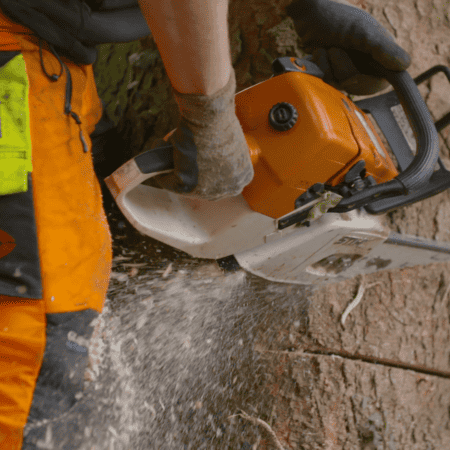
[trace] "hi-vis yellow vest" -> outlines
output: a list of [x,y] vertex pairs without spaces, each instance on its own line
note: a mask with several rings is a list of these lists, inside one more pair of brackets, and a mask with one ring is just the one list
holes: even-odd
[[22,54],[18,54],[0,69],[0,196],[28,191],[28,173],[32,171],[31,146],[30,121],[28,103],[29,86],[25,63]]
[[[138,0],[51,0],[36,0],[32,2],[25,0],[0,0],[0,10],[13,21],[30,29],[38,36],[56,47],[59,53],[77,64],[93,64],[97,56],[96,45],[105,43],[130,42],[152,34],[140,9]],[[28,81],[23,57],[19,55],[0,68],[0,195],[13,194],[27,191],[27,174],[32,171],[30,130],[28,104]]]

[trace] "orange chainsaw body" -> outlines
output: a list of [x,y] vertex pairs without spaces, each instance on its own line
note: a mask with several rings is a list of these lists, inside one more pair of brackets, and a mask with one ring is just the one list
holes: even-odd
[[[277,219],[293,211],[296,199],[315,183],[322,183],[335,186],[342,182],[348,170],[357,162],[362,159],[366,162],[366,175],[371,175],[377,183],[383,183],[393,179],[399,174],[370,120],[348,97],[319,78],[306,72],[306,68],[296,65],[294,56],[291,61],[298,67],[299,71],[280,74],[240,92],[235,97],[236,113],[246,137],[250,151],[255,174],[254,178],[250,184],[244,188],[242,194],[252,210],[270,217]],[[282,102],[288,102],[297,109],[298,117],[292,128],[286,131],[278,131],[272,127],[269,121],[269,114],[274,105]],[[372,132],[370,136],[358,115],[363,118]],[[377,149],[382,149],[382,155]]]

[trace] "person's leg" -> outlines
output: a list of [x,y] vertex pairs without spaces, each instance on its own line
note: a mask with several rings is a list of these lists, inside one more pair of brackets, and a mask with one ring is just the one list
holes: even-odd
[[20,450],[22,446],[22,439],[23,429],[27,419],[39,370],[42,362],[46,340],[45,329],[46,322],[45,318],[44,303],[40,300],[29,300],[4,296],[0,296],[0,448],[6,450]]

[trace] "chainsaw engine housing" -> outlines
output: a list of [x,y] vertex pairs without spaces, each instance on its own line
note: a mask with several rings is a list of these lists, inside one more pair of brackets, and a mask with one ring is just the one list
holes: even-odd
[[378,185],[397,177],[398,172],[371,121],[346,95],[322,81],[320,72],[314,64],[291,57],[283,58],[294,70],[283,72],[240,92],[235,96],[236,112],[246,137],[250,151],[255,173],[254,179],[241,193],[252,210],[276,219],[294,211],[296,199],[317,182],[337,187],[343,181],[346,174],[358,161],[365,160],[365,177],[371,176]]

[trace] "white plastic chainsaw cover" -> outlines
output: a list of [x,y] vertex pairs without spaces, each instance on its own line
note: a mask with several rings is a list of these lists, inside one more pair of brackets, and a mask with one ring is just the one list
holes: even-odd
[[144,234],[196,257],[214,259],[234,255],[241,267],[254,274],[273,281],[303,284],[322,283],[337,278],[355,276],[350,267],[389,237],[389,231],[382,226],[378,218],[359,211],[354,211],[343,214],[329,213],[312,222],[309,227],[293,225],[283,230],[278,230],[278,220],[253,211],[242,195],[217,201],[195,199],[138,183],[150,177],[139,173],[133,162],[129,162],[111,176],[107,181],[121,211],[134,227]]
[[[282,230],[278,230],[278,219],[274,219],[253,211],[242,195],[217,201],[198,200],[141,184],[146,179],[157,174],[144,174],[140,172],[134,160],[130,160],[105,180],[119,207],[130,223],[142,233],[196,257],[214,259],[233,255],[242,268],[255,275],[272,281],[308,285],[319,285],[338,282],[345,279],[382,270],[408,267],[436,262],[446,262],[450,260],[450,246],[427,239],[393,233],[383,225],[379,217],[357,210],[342,214],[327,213],[311,221],[310,227],[293,225]],[[308,208],[321,200],[317,199],[289,214],[285,217]]]

